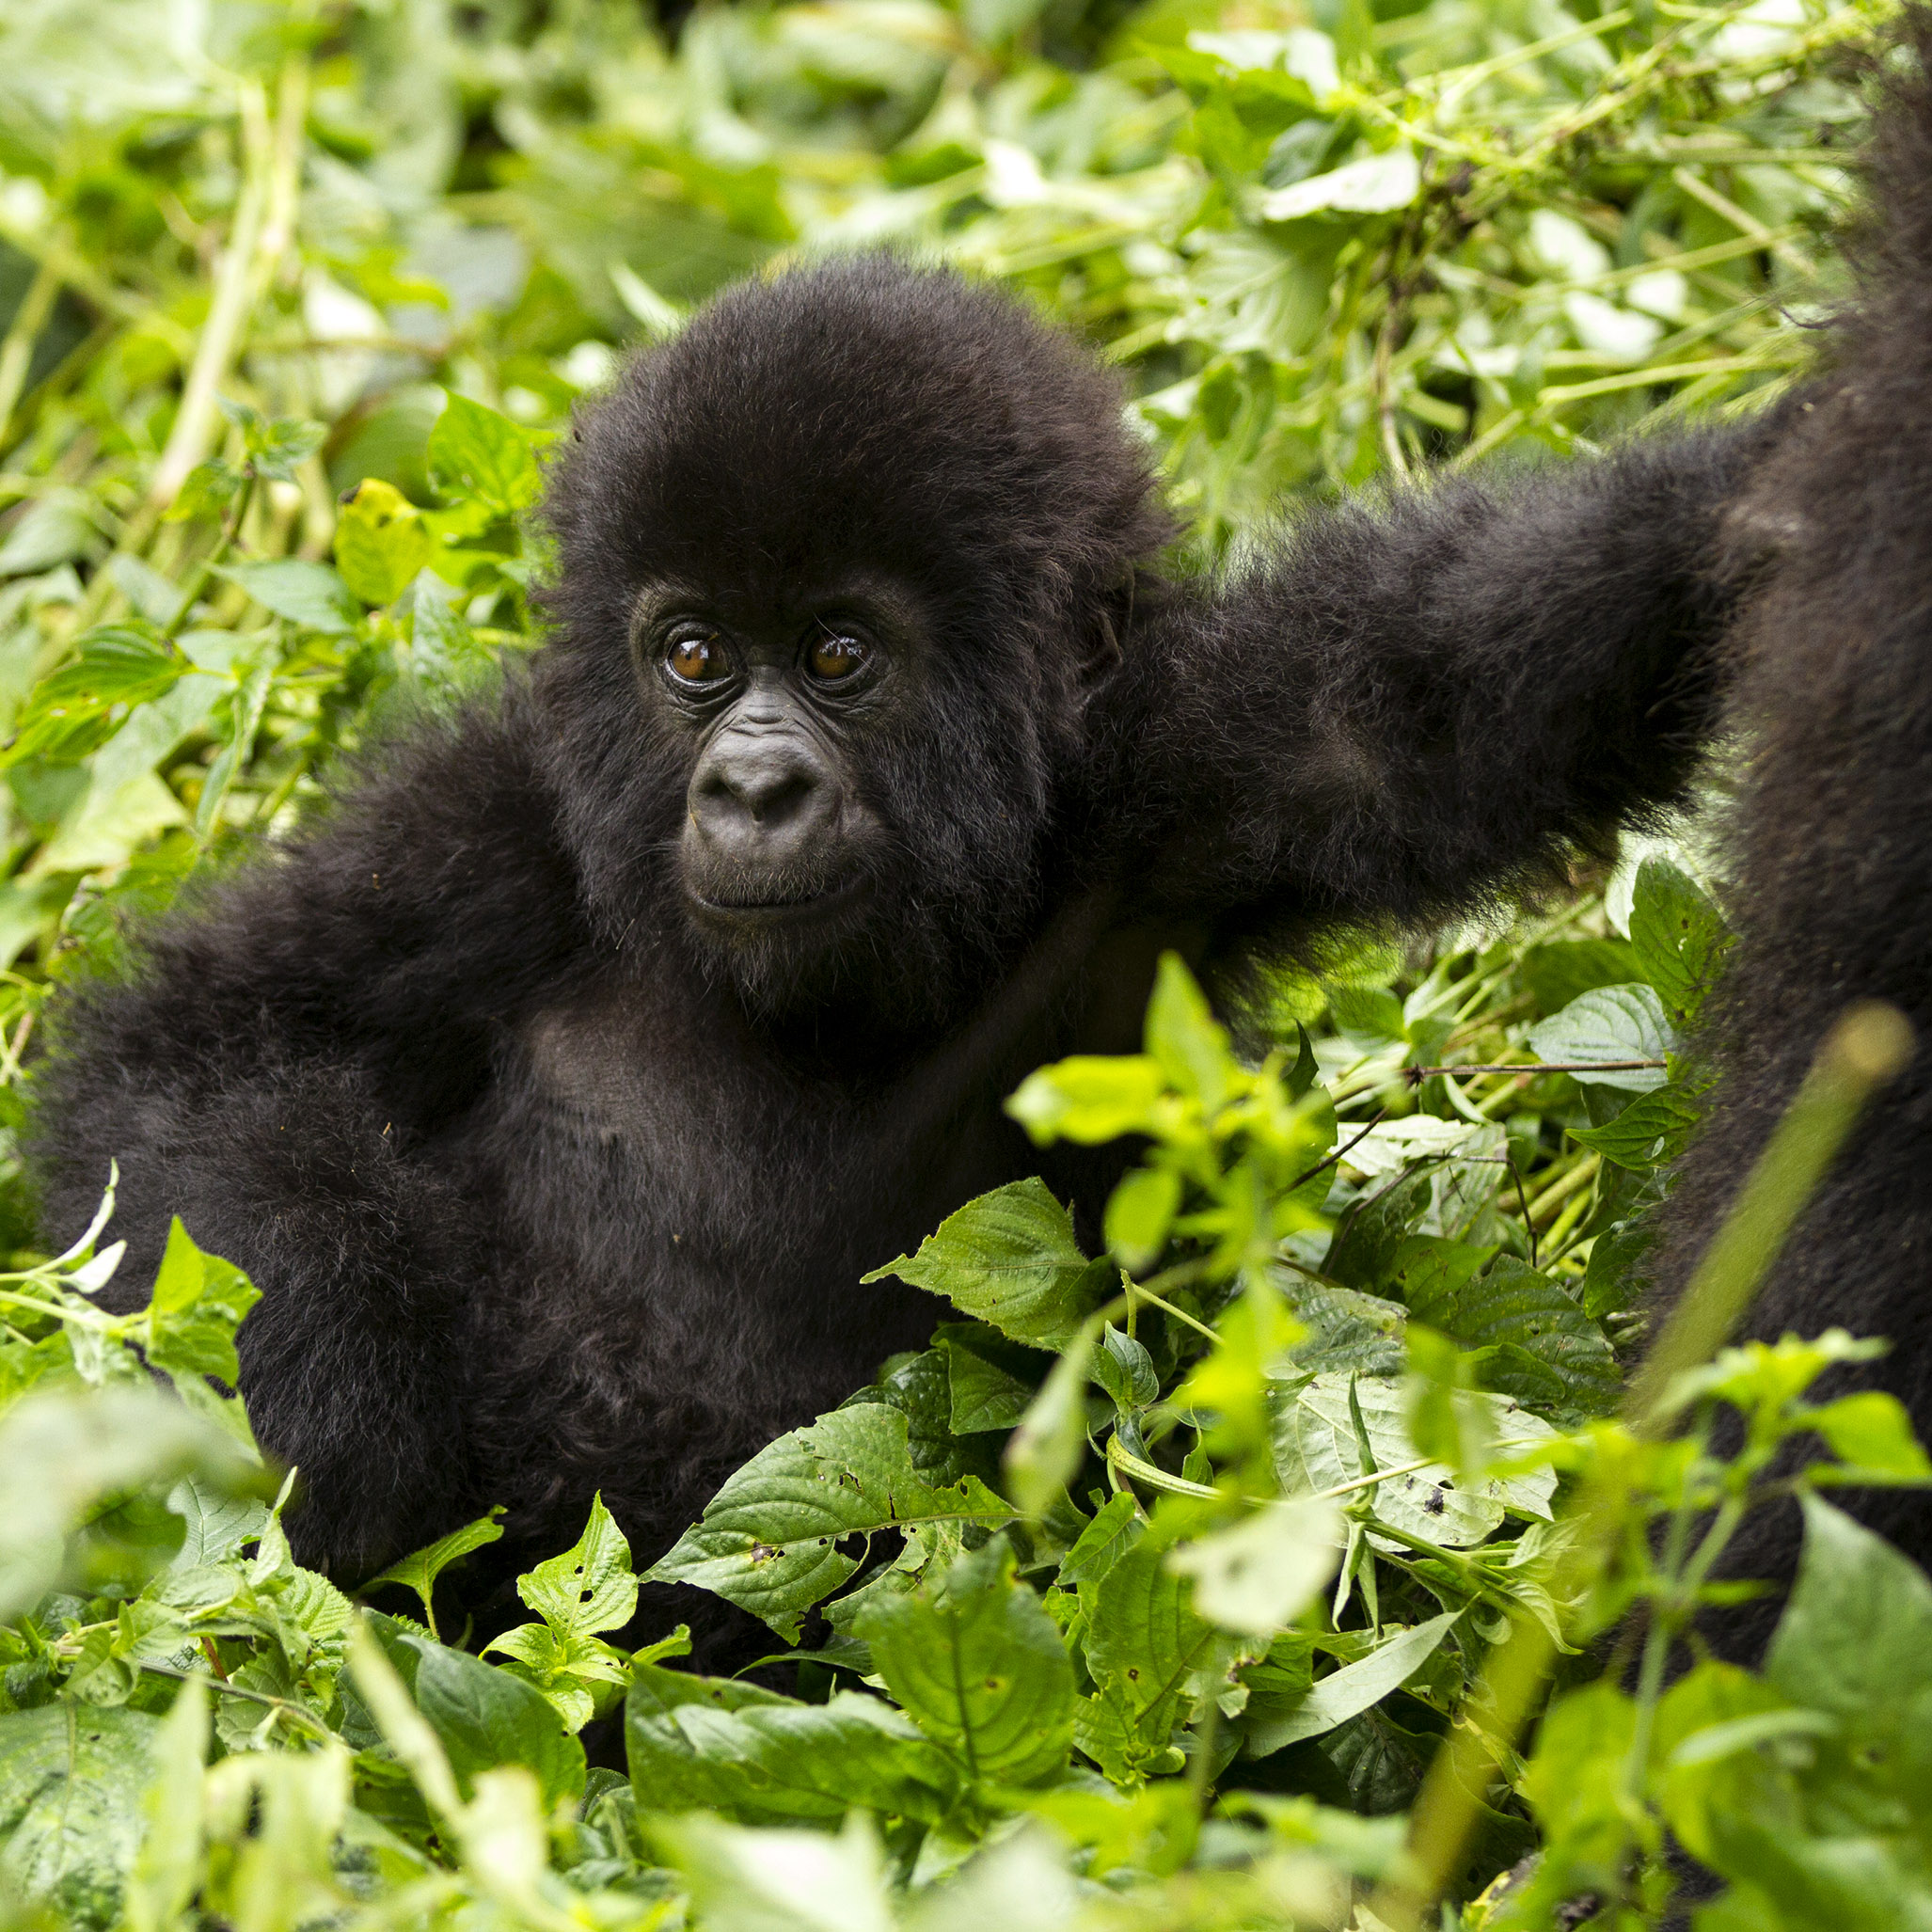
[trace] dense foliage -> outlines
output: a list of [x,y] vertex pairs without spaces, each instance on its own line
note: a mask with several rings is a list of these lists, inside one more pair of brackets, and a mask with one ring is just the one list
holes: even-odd
[[[1634,1389],[1646,1210],[1703,1089],[1683,1038],[1726,938],[1692,841],[1640,852],[1520,924],[1354,946],[1274,981],[1275,1050],[1239,1055],[1178,961],[1163,967],[1142,1055],[1041,1069],[1010,1103],[1037,1140],[1148,1138],[1090,1258],[1044,1187],[1003,1188],[881,1266],[937,1295],[933,1344],[747,1464],[657,1568],[762,1616],[783,1662],[739,1683],[681,1672],[675,1630],[627,1654],[639,1578],[608,1514],[520,1584],[531,1620],[475,1655],[461,1645],[462,1558],[499,1534],[485,1518],[349,1596],[293,1563],[231,1379],[253,1287],[178,1227],[145,1312],[110,1317],[90,1300],[117,1264],[111,1220],[49,1260],[8,1169],[0,1351],[0,1913],[31,1924],[713,1925],[735,1932],[1006,1926],[1480,1926],[1659,1923],[1672,1836],[1730,1885],[1704,1929],[1932,1926],[1932,1584],[1825,1499],[1832,1483],[1932,1480],[1891,1399],[1806,1400],[1847,1336],[1710,1355],[1689,1327]],[[962,260],[1021,289],[1122,366],[1174,495],[1213,557],[1295,499],[1523,443],[1586,448],[1643,420],[1751,407],[1803,360],[1861,102],[1842,55],[1880,25],[1877,5],[1317,0],[1313,10],[1199,0],[869,0],[699,9],[671,49],[629,4],[13,0],[0,37],[0,654],[6,1106],[17,1126],[49,989],[116,961],[127,920],[314,808],[329,762],[405,716],[452,704],[540,638],[530,529],[546,440],[627,339],[658,334],[719,282],[811,250],[886,241]],[[1829,1453],[1802,1481],[1807,1563],[1764,1671],[1663,1668],[1745,1511],[1792,1488],[1777,1447],[1809,1431]],[[1734,1297],[1849,1119],[1877,1049],[1854,1039],[1827,1061],[1700,1290]]]

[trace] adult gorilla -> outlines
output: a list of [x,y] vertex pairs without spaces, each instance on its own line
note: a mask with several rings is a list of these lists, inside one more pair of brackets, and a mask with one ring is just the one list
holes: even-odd
[[262,1442],[307,1479],[291,1531],[302,1560],[355,1575],[501,1500],[515,1558],[567,1544],[597,1485],[641,1552],[655,1556],[750,1452],[845,1395],[932,1321],[929,1298],[858,1279],[975,1193],[1037,1171],[1092,1223],[1121,1157],[1033,1149],[1001,1113],[1002,1096],[1045,1057],[1133,1047],[1154,958],[1170,944],[1226,976],[1338,921],[1424,919],[1535,883],[1677,794],[1715,705],[1710,650],[1731,605],[1710,567],[1718,518],[1764,433],[1650,445],[1493,488],[1466,480],[1306,517],[1230,583],[1167,583],[1149,566],[1171,531],[1112,379],[1005,298],[958,277],[868,260],[736,288],[629,371],[584,421],[551,486],[557,638],[498,698],[394,746],[320,825],[150,932],[133,981],[84,990],[60,1016],[37,1147],[50,1235],[83,1223],[118,1159],[126,1293],[143,1293],[172,1212],[264,1291],[242,1338],[243,1380]]

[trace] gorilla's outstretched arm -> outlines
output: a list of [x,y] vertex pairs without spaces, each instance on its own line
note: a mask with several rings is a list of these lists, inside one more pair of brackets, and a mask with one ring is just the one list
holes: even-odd
[[1146,889],[1157,903],[1209,915],[1230,938],[1291,942],[1314,923],[1433,916],[1551,879],[1574,847],[1601,848],[1615,831],[1678,799],[1718,710],[1718,643],[1737,600],[1718,562],[1723,513],[1775,431],[1763,420],[1741,429],[1633,444],[1609,456],[1495,480],[1452,479],[1309,515],[1214,594],[1179,600],[1154,616],[1126,675],[1120,742],[1149,839],[1162,852]]

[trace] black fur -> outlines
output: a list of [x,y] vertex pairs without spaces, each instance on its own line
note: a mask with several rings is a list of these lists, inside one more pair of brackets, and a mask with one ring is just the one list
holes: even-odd
[[[1686,1159],[1666,1212],[1658,1281],[1662,1299],[1673,1298],[1835,1018],[1857,999],[1891,1000],[1911,1019],[1920,1043],[1913,1065],[1871,1111],[1775,1264],[1745,1332],[1764,1339],[1838,1326],[1891,1339],[1893,1353],[1873,1369],[1837,1373],[1827,1388],[1888,1387],[1932,1435],[1932,8],[1911,8],[1866,161],[1869,214],[1851,243],[1857,293],[1829,333],[1832,375],[1810,391],[1788,438],[1735,510],[1736,540],[1754,553],[1774,545],[1777,562],[1738,626],[1734,721],[1753,750],[1730,831],[1728,867],[1737,945],[1709,1008],[1706,1043],[1722,1069],[1704,1130]],[[1795,1507],[1750,1520],[1724,1566],[1738,1576],[1789,1578],[1801,1532]],[[1932,1562],[1932,1505],[1923,1492],[1892,1489],[1843,1499],[1921,1563]],[[1781,1608],[1775,1594],[1727,1617],[1714,1635],[1734,1655],[1759,1652]]]
[[[50,1236],[83,1221],[118,1157],[128,1296],[143,1294],[171,1211],[264,1291],[242,1336],[243,1379],[264,1444],[302,1466],[308,1488],[291,1529],[304,1560],[354,1575],[498,1500],[510,1506],[511,1560],[563,1546],[598,1485],[644,1560],[662,1549],[740,1460],[863,1381],[885,1352],[920,1341],[936,1307],[914,1291],[857,1281],[975,1192],[1037,1171],[1093,1225],[1120,1157],[1035,1152],[999,1109],[1027,1068],[1066,1052],[1131,1050],[1162,945],[1228,974],[1342,921],[1417,920],[1556,878],[1570,855],[1676,799],[1714,711],[1714,645],[1730,606],[1713,567],[1718,525],[1765,432],[1702,435],[1503,482],[1459,481],[1307,516],[1226,584],[1165,583],[1154,562],[1171,530],[1109,377],[1006,299],[959,277],[866,260],[738,288],[636,363],[583,423],[552,484],[558,638],[500,698],[398,744],[322,824],[150,934],[133,983],[83,990],[59,1015],[35,1150]],[[911,640],[876,701],[812,722],[813,757],[870,830],[839,862],[865,889],[854,909],[798,928],[714,930],[687,895],[691,777],[709,726],[628,642],[641,585],[672,581],[748,637],[782,636],[818,583],[887,580]]]

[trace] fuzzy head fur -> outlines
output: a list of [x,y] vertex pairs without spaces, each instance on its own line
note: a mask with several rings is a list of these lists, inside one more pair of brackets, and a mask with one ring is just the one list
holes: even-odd
[[920,614],[916,700],[885,730],[848,742],[845,776],[881,831],[863,857],[872,875],[863,911],[841,926],[740,934],[729,942],[683,922],[698,957],[766,1010],[820,1002],[863,986],[868,1002],[930,1019],[1036,911],[1042,838],[1084,747],[1085,697],[1115,646],[1115,611],[1138,564],[1171,533],[1143,451],[1124,426],[1118,386],[1082,351],[1003,295],[962,277],[872,258],[743,284],[719,298],[673,340],[642,353],[583,420],[552,482],[548,511],[561,556],[548,605],[562,627],[539,681],[554,728],[559,799],[596,915],[616,934],[676,892],[672,875],[697,741],[668,727],[641,684],[628,641],[639,590],[667,580],[754,621],[806,587],[862,571],[888,579]]

